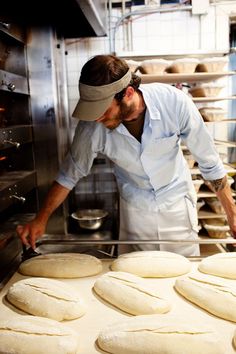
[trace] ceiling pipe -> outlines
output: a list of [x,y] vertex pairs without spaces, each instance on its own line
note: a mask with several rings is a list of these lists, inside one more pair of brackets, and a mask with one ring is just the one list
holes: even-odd
[[132,16],[147,15],[154,13],[170,12],[183,11],[188,11],[192,10],[192,6],[190,4],[189,6],[185,5],[184,6],[172,7],[168,8],[164,7],[152,8],[144,8],[146,9],[132,11],[120,17],[120,19],[116,22],[112,35],[110,49],[111,47],[111,53],[115,55],[116,55],[115,41],[116,39],[116,32],[117,28],[121,25],[124,20]]

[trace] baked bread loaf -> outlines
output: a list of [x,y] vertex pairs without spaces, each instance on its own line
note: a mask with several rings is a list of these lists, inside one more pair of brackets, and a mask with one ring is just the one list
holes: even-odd
[[208,234],[211,238],[225,238],[229,236],[230,227],[229,226],[226,219],[223,216],[222,218],[218,218],[202,219],[202,224],[203,226],[206,230]]
[[206,83],[205,84],[201,84],[195,85],[187,91],[194,97],[213,97],[218,95],[223,88],[224,87],[219,85]]
[[38,316],[50,318],[58,321],[71,320],[82,316],[85,312],[85,307],[76,289],[69,285],[57,280],[44,278],[26,278],[28,279],[21,280],[13,284],[9,289],[6,295],[8,301],[18,308],[30,314]]
[[47,254],[38,256],[27,260],[22,263],[21,264],[18,270],[21,274],[29,276],[47,277],[58,278],[73,278],[91,276],[100,273],[102,270],[102,261],[93,256],[84,254],[76,253],[55,253],[53,254]]
[[170,309],[170,304],[165,299],[161,298],[157,291],[144,284],[144,280],[141,278],[132,274],[123,272],[108,272],[95,281],[94,288],[95,292],[102,298],[123,311],[133,315],[139,315],[161,313],[167,313]]
[[205,223],[203,225],[209,236],[209,237],[217,239],[223,239],[229,237],[229,233],[230,229],[229,225],[210,225]]
[[204,309],[210,313],[218,317],[231,321],[236,322],[236,287],[233,287],[224,283],[219,280],[211,279],[210,276],[203,278],[196,276],[188,276],[188,277],[177,279],[175,283],[175,289],[184,297],[193,303]]
[[198,270],[203,273],[209,274],[225,278],[234,279],[236,279],[236,252],[229,252],[227,253],[218,253],[208,257],[204,258],[200,263],[198,267]]
[[132,72],[136,72],[139,68],[139,67],[141,64],[141,62],[130,59],[131,60],[126,60],[127,65],[128,65]]
[[73,330],[59,322],[49,319],[32,316],[16,316],[8,320],[0,319],[0,354],[43,354],[47,353],[60,354],[76,354],[78,351],[78,342],[77,335]]
[[120,255],[111,265],[111,269],[114,271],[119,271],[131,273],[143,277],[172,277],[181,275],[186,273],[191,270],[191,264],[189,260],[185,257],[181,255],[172,252],[160,251],[138,251]]
[[148,316],[139,316],[120,322],[113,324],[101,331],[98,337],[98,344],[101,349],[109,353],[118,354],[167,354],[225,354],[225,348],[218,338],[218,334],[213,330],[203,324],[197,325],[192,322],[187,324],[182,317],[178,319],[170,319],[165,316],[159,315],[150,315]]

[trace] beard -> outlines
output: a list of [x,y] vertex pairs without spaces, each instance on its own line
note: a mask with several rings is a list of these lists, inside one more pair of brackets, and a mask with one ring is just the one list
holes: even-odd
[[119,126],[123,121],[125,121],[134,113],[135,109],[135,104],[133,103],[129,106],[125,103],[122,101],[120,102],[119,103],[119,109],[117,113],[111,117],[104,119],[102,123],[106,126],[105,127],[111,130],[113,130]]

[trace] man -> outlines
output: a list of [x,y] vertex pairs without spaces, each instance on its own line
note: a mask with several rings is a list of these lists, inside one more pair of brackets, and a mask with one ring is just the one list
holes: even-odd
[[[236,238],[236,207],[228,184],[225,170],[216,150],[212,139],[195,105],[187,95],[172,86],[158,83],[140,85],[140,78],[131,72],[125,61],[111,55],[98,55],[89,60],[82,69],[79,84],[80,98],[73,116],[79,119],[72,145],[61,167],[60,172],[47,197],[43,207],[31,223],[17,228],[23,243],[35,246],[35,242],[45,231],[48,219],[54,210],[61,204],[78,181],[89,173],[95,157],[101,153],[113,161],[120,194],[120,240],[140,240],[144,239],[155,240],[193,240],[197,238],[198,224],[196,205],[196,195],[189,170],[180,146],[180,141],[184,142],[198,163],[202,175],[213,187],[226,212],[232,234]],[[198,255],[200,247],[196,244],[160,244],[160,250],[173,251],[187,256]],[[135,249],[157,249],[157,245],[137,245]]]

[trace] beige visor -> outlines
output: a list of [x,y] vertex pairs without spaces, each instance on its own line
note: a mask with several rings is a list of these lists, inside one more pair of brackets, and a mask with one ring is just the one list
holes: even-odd
[[79,83],[79,88],[80,98],[72,116],[81,120],[89,121],[93,121],[101,117],[110,106],[115,95],[117,93],[123,90],[130,82],[132,76],[130,68],[125,75],[119,80],[109,84],[100,86],[92,86],[81,83]]

